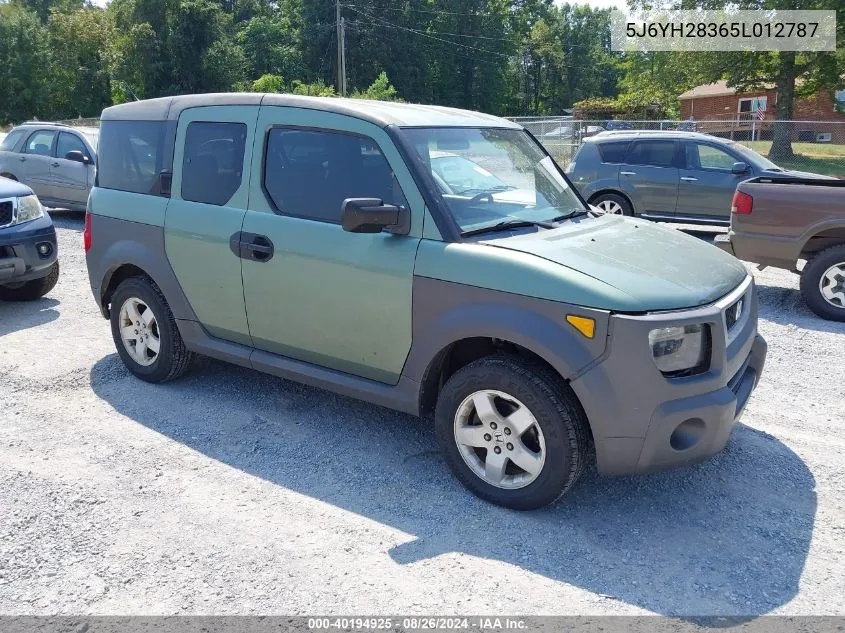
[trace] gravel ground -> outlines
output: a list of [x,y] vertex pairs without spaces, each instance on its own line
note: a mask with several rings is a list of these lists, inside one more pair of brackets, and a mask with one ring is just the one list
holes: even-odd
[[674,615],[845,614],[845,442],[841,430],[845,409],[844,324],[825,323],[808,311],[797,292],[797,276],[779,270],[754,271],[760,289],[761,329],[771,348],[764,378],[725,451],[702,465],[646,478],[603,478],[591,470],[560,505],[530,513],[516,513],[488,505],[467,494],[445,470],[427,422],[209,359],[177,383],[155,387],[131,378],[116,356],[107,323],[98,315],[86,280],[80,215],[57,213],[63,274],[55,291],[40,302],[0,306],[0,614],[480,614],[670,614]]

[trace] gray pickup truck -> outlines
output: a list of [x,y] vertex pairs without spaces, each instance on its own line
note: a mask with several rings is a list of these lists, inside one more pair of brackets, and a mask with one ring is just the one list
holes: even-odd
[[[740,183],[733,197],[730,233],[716,237],[716,245],[741,259],[769,266],[792,270],[801,275],[801,291],[809,307],[822,318],[845,322],[845,181],[796,178],[771,178],[759,177]],[[807,260],[802,270],[797,269],[799,260]]]

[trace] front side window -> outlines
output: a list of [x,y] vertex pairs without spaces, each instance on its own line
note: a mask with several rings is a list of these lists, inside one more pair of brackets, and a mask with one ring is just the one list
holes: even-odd
[[241,186],[247,131],[247,126],[242,123],[218,122],[192,122],[187,126],[182,172],[181,196],[183,200],[223,206],[227,203]]
[[50,156],[55,135],[55,131],[43,130],[32,134],[27,141],[25,148],[25,153],[46,156]]
[[275,207],[281,213],[307,219],[340,224],[343,201],[349,198],[373,198],[382,200],[386,204],[407,206],[407,202],[386,158],[373,140],[366,137],[341,132],[290,128],[274,128],[269,131],[265,149],[264,172],[264,188]]
[[0,145],[0,151],[12,151],[15,146],[25,133],[25,130],[14,130],[5,137]]
[[61,132],[58,138],[56,154],[57,158],[65,158],[69,151],[80,151],[84,155],[90,158],[89,153],[84,143],[76,135],[66,132]]
[[690,169],[697,169],[727,171],[731,171],[733,164],[738,160],[725,151],[709,145],[696,143],[687,143],[687,164]]
[[586,210],[550,157],[523,130],[488,128],[406,128],[401,131],[410,141],[426,169],[430,171],[439,193],[462,232],[473,231],[502,222],[520,221],[533,222],[546,222]]
[[656,141],[637,141],[633,143],[626,160],[626,164],[663,167],[670,167],[674,165],[675,157],[676,145],[675,141],[671,141],[655,140]]

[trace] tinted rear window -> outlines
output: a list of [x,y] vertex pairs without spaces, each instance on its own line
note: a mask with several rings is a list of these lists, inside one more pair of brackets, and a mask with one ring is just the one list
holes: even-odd
[[192,122],[187,127],[182,174],[181,196],[183,200],[216,205],[225,205],[241,186],[247,127],[244,123],[211,122]]
[[597,146],[603,163],[620,163],[624,162],[625,156],[630,141],[616,141],[618,142],[599,143]]
[[676,143],[672,141],[657,140],[653,141],[638,141],[634,142],[627,156],[626,163],[631,164],[651,166],[668,167],[673,165],[675,161]]
[[99,187],[143,194],[161,195],[159,174],[163,171],[171,169],[172,159],[172,149],[167,149],[166,137],[168,125],[163,121],[104,121],[101,126],[99,146],[97,178]]

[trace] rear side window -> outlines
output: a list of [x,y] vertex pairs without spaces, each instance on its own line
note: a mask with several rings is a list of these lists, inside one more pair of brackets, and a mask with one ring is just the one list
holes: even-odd
[[28,154],[47,156],[51,155],[52,148],[55,132],[47,130],[41,130],[32,134],[27,141],[24,150]]
[[285,214],[325,222],[340,223],[343,200],[349,198],[378,198],[389,204],[403,206],[407,203],[386,159],[374,141],[362,136],[337,132],[282,128],[270,129],[265,150],[264,188],[277,210]]
[[187,126],[182,173],[181,196],[183,200],[221,206],[226,204],[241,186],[247,131],[247,126],[242,123],[216,122],[192,122]]
[[629,164],[664,167],[672,167],[675,162],[676,144],[674,141],[654,140],[656,141],[637,141],[633,143],[625,161]]
[[59,158],[65,158],[68,152],[73,151],[80,151],[84,155],[88,157],[89,153],[83,142],[76,135],[66,132],[60,132],[57,144],[56,156]]
[[629,141],[624,141],[622,142],[597,143],[597,147],[603,163],[623,163],[629,145]]
[[8,134],[0,145],[0,151],[12,151],[12,150],[20,139],[24,136],[25,132],[24,130],[14,130]]
[[161,171],[169,170],[173,155],[166,156],[165,141],[167,126],[164,121],[112,121],[103,121],[101,128],[98,155],[97,186],[104,188],[142,194],[161,195]]

